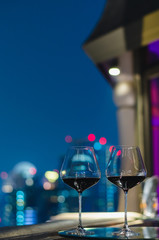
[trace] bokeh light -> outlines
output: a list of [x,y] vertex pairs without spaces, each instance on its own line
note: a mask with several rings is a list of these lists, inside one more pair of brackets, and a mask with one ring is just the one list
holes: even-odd
[[44,182],[43,187],[45,190],[51,190],[52,186],[50,182]]
[[37,171],[36,168],[32,167],[29,169],[29,173],[32,175],[35,175]]
[[113,145],[109,147],[109,152],[112,152],[112,150],[114,146]]
[[27,186],[33,186],[34,182],[32,178],[28,178],[28,180],[27,178],[25,182]]
[[65,197],[63,195],[59,195],[57,199],[58,202],[60,203],[64,203],[65,201]]
[[89,134],[88,136],[88,140],[92,142],[95,141],[96,138],[94,134]]
[[101,145],[105,145],[107,142],[107,141],[105,137],[101,137],[99,140],[99,142]]
[[2,179],[7,179],[8,177],[8,176],[7,172],[3,172],[5,171],[1,172],[1,174],[0,175]]
[[52,183],[56,181],[59,177],[59,173],[58,173],[55,171],[46,171],[45,174],[46,179],[50,182]]
[[121,150],[118,150],[117,155],[118,156],[122,155],[121,154]]
[[10,193],[14,190],[13,189],[12,185],[8,184],[7,185],[3,185],[2,188],[2,192],[6,193]]
[[109,69],[109,74],[113,76],[118,76],[120,73],[120,69],[116,67],[113,67]]
[[72,142],[72,137],[69,135],[68,134],[65,138],[65,142],[70,143]]
[[16,210],[17,208],[16,217],[16,224],[17,226],[22,225],[24,225],[24,207],[25,203],[24,201],[25,197],[24,196],[24,192],[22,191],[17,191],[16,196]]
[[98,151],[99,149],[100,151],[102,147],[100,143],[99,142],[95,142],[94,145],[94,149]]

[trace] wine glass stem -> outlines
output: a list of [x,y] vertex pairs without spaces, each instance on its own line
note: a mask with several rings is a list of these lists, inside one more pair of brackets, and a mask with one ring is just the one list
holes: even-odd
[[125,197],[125,221],[124,228],[128,230],[128,226],[127,217],[127,197],[128,191],[124,191]]
[[82,204],[82,195],[79,191],[79,223],[78,228],[82,228],[82,222],[81,218]]

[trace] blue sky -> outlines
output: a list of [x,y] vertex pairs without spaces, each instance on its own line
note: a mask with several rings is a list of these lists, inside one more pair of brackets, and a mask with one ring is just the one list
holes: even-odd
[[9,171],[13,168],[15,164],[21,161],[29,161],[36,165],[38,171],[44,171],[50,169],[59,168],[59,157],[64,154],[68,145],[64,142],[65,135],[71,135],[74,139],[86,137],[89,133],[93,133],[99,138],[105,136],[110,144],[117,144],[117,132],[116,109],[112,99],[112,89],[82,49],[82,45],[89,35],[95,26],[105,6],[105,0],[79,0],[81,1],[70,0],[0,0],[0,79],[1,83],[0,90],[0,149],[1,171]]

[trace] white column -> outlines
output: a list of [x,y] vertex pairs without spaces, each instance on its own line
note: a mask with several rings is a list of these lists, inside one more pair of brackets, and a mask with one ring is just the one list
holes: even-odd
[[118,125],[119,137],[119,141],[121,145],[135,145],[135,137],[136,109],[136,105],[135,86],[134,88],[133,82],[129,82],[123,81],[125,82],[121,82],[117,83],[114,89],[114,101],[116,105],[118,108],[117,113]]
[[[118,108],[117,112],[117,116],[119,136],[119,144],[122,145],[136,145],[136,93],[135,84],[133,80],[133,77],[132,56],[130,52],[124,54],[120,59],[119,57],[119,66],[121,73],[116,79],[116,85],[114,89],[113,94],[114,101],[116,105]],[[139,198],[139,192],[140,187],[134,187],[133,189],[129,190],[128,195],[128,211],[139,211],[139,203],[140,205]],[[124,211],[124,194],[122,190],[121,190],[118,209],[120,211]]]

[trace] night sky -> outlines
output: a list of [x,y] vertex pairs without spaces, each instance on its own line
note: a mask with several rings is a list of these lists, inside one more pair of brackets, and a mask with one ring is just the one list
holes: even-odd
[[59,159],[66,151],[68,145],[65,141],[65,135],[71,135],[73,139],[84,138],[90,133],[94,133],[97,138],[106,137],[109,144],[117,144],[117,131],[116,108],[112,99],[112,89],[98,70],[82,49],[82,45],[89,35],[95,26],[101,15],[105,5],[105,0],[0,0],[0,7],[0,115],[0,155],[1,171],[9,171],[13,168],[15,164],[21,161],[28,161],[34,163],[39,172],[59,168]]

